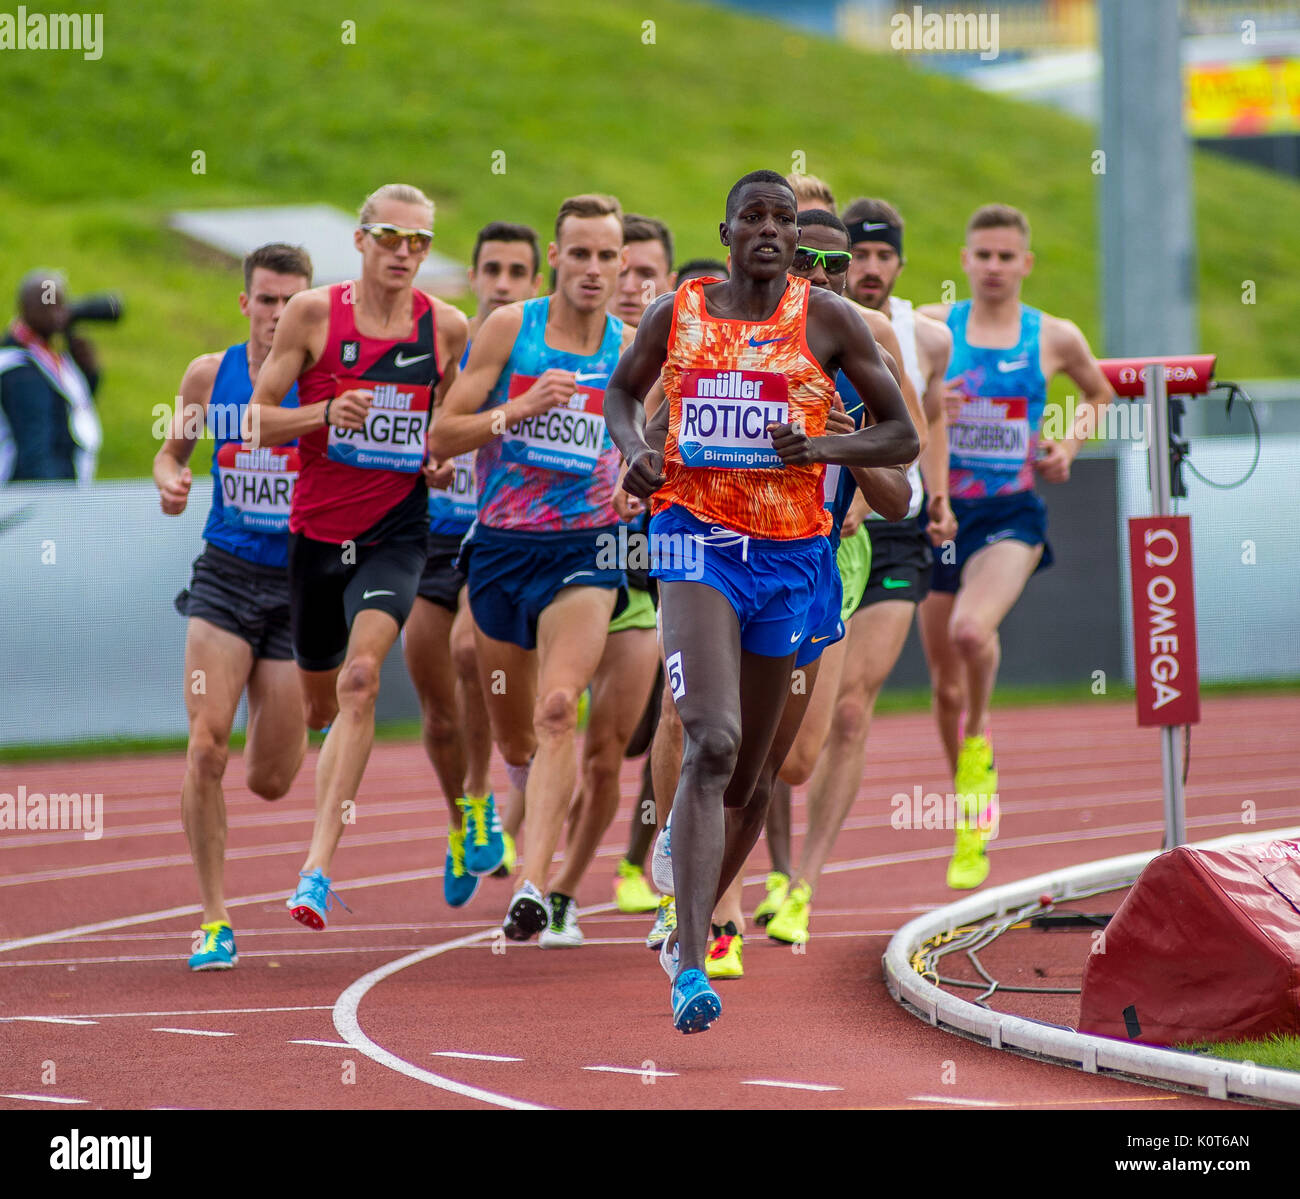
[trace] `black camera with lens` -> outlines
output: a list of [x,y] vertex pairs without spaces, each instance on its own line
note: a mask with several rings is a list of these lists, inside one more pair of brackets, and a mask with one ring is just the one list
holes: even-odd
[[121,297],[115,293],[99,293],[86,296],[68,303],[67,309],[68,313],[67,324],[71,326],[79,321],[115,322],[120,319],[124,311]]

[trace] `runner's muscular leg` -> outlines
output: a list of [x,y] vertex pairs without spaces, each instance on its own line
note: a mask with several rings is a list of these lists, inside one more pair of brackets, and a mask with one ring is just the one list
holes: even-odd
[[456,705],[456,688],[450,644],[454,615],[441,605],[417,596],[404,630],[403,651],[409,675],[419,700],[422,719],[422,740],[425,751],[438,776],[453,828],[460,828],[461,813],[455,802],[465,793],[466,758],[459,715]]
[[451,629],[451,652],[456,678],[456,706],[463,722],[462,730],[465,758],[465,792],[476,796],[488,794],[491,789],[488,775],[491,757],[492,741],[490,725],[478,671],[475,634],[466,591],[462,587],[460,604]]
[[609,636],[599,665],[592,680],[591,713],[583,744],[582,777],[578,800],[572,812],[563,865],[553,884],[553,890],[573,897],[601,841],[617,813],[620,798],[619,777],[626,746],[641,720],[654,680],[658,656],[655,632],[649,629],[627,629]]
[[960,744],[960,728],[962,712],[966,701],[966,674],[963,661],[949,638],[949,624],[956,596],[951,593],[933,591],[920,603],[918,611],[918,628],[931,679],[932,705],[951,775],[955,773]]
[[250,790],[268,800],[278,799],[287,792],[302,765],[307,745],[307,734],[302,692],[293,660],[258,659],[254,662],[247,686],[249,716],[244,757],[246,777]]
[[800,881],[814,887],[845,819],[856,798],[864,778],[867,736],[876,700],[905,643],[916,605],[900,601],[883,601],[856,612],[850,621],[844,665],[826,744],[812,776],[808,800],[808,830],[801,849]]
[[182,820],[198,877],[204,922],[230,919],[224,901],[223,870],[227,825],[222,780],[228,757],[229,738],[239,699],[254,663],[252,647],[241,638],[197,617],[188,619],[185,655],[185,692],[189,731],[186,766],[181,796]]
[[578,586],[562,589],[538,620],[538,671],[537,696],[532,717],[537,749],[525,792],[525,818],[529,826],[522,877],[544,891],[551,862],[573,794],[577,775],[576,733],[578,697],[590,683],[603,653],[609,624],[617,596],[614,589]]
[[1014,540],[1004,540],[979,550],[966,563],[949,622],[949,641],[965,665],[968,707],[965,736],[983,735],[1000,661],[999,627],[1024,590],[1042,555],[1043,545],[1033,546]]
[[493,738],[507,765],[524,767],[536,752],[536,740],[533,728],[533,713],[536,699],[537,677],[537,652],[488,636],[474,623],[481,690],[489,717]]
[[317,764],[315,828],[304,871],[320,869],[329,877],[331,861],[343,832],[346,802],[355,800],[374,740],[374,706],[378,693],[382,663],[399,635],[399,624],[389,613],[374,609],[359,610],[349,634],[345,660],[338,669],[336,686],[338,713],[323,744]]

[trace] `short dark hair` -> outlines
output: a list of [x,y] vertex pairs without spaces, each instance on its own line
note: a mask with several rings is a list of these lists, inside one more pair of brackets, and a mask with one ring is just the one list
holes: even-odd
[[967,225],[967,234],[978,229],[1007,227],[1017,229],[1022,233],[1027,247],[1030,241],[1030,227],[1027,219],[1021,211],[1009,205],[995,203],[985,205],[975,211]]
[[819,226],[833,229],[843,234],[847,243],[849,239],[849,233],[844,223],[830,211],[819,209],[809,209],[799,213],[798,222],[801,227],[812,226]]
[[734,184],[727,195],[725,211],[725,218],[729,222],[734,218],[738,207],[740,193],[749,185],[759,183],[766,183],[778,185],[789,192],[794,203],[792,207],[797,207],[797,198],[792,187],[783,175],[773,170],[756,170],[745,175]]
[[721,260],[710,258],[694,258],[679,266],[676,273],[678,285],[692,278],[701,277],[715,277],[725,279],[730,276],[726,264]]
[[903,219],[895,207],[883,199],[873,198],[859,198],[850,203],[842,212],[842,219],[846,224],[860,222],[883,223],[894,229],[901,235],[904,227]]
[[626,213],[622,221],[625,244],[637,242],[658,241],[663,247],[665,254],[665,261],[670,271],[674,252],[672,234],[664,222],[654,218],[632,213]]
[[589,218],[613,215],[617,217],[621,225],[623,218],[623,212],[617,198],[611,195],[588,193],[567,198],[561,203],[555,223],[555,241],[559,241],[563,223],[567,217]]
[[540,269],[540,251],[538,235],[531,227],[524,224],[501,221],[494,221],[482,227],[478,232],[472,253],[471,264],[472,269],[477,270],[481,248],[486,241],[511,242],[527,242],[532,249],[533,265],[531,273],[534,277]]
[[268,243],[253,250],[243,259],[245,293],[250,291],[253,272],[258,266],[278,274],[304,276],[310,286],[314,268],[305,248],[284,243]]

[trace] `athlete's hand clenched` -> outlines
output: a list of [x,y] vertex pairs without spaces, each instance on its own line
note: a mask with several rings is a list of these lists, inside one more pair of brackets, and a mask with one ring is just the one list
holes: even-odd
[[350,389],[333,398],[329,405],[328,422],[330,426],[342,429],[357,430],[364,428],[374,393],[368,390]]
[[773,448],[785,465],[803,465],[816,463],[821,460],[817,455],[814,439],[808,436],[802,424],[771,423],[766,428],[772,439]]
[[435,490],[445,490],[452,484],[456,476],[456,470],[454,458],[443,461],[431,458],[424,465],[423,470],[428,488]]
[[189,468],[185,467],[168,483],[160,487],[160,501],[162,512],[168,515],[180,515],[185,510],[192,481],[192,474]]
[[566,405],[577,390],[577,381],[574,372],[552,368],[543,372],[532,386],[511,401],[513,409],[520,419],[541,414],[554,408]]
[[666,483],[666,476],[663,471],[664,458],[662,453],[648,448],[637,454],[630,462],[623,480],[623,490],[640,499],[646,499]]

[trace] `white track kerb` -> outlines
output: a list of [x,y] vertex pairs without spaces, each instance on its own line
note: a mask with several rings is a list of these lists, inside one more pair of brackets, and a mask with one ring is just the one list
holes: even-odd
[[[992,1048],[1009,1050],[1095,1073],[1117,1074],[1148,1085],[1172,1084],[1222,1099],[1239,1098],[1300,1107],[1300,1074],[1206,1057],[1182,1051],[1084,1034],[1070,1029],[995,1012],[955,996],[924,979],[911,966],[912,955],[928,939],[986,919],[1005,915],[1045,894],[1061,902],[1106,884],[1125,885],[1133,882],[1160,850],[1118,857],[1037,876],[975,894],[910,921],[894,935],[882,959],[886,985],[896,1001],[936,1027],[988,1043]],[[1300,827],[1233,836],[1198,843],[1188,848],[1216,849],[1300,836]]]

